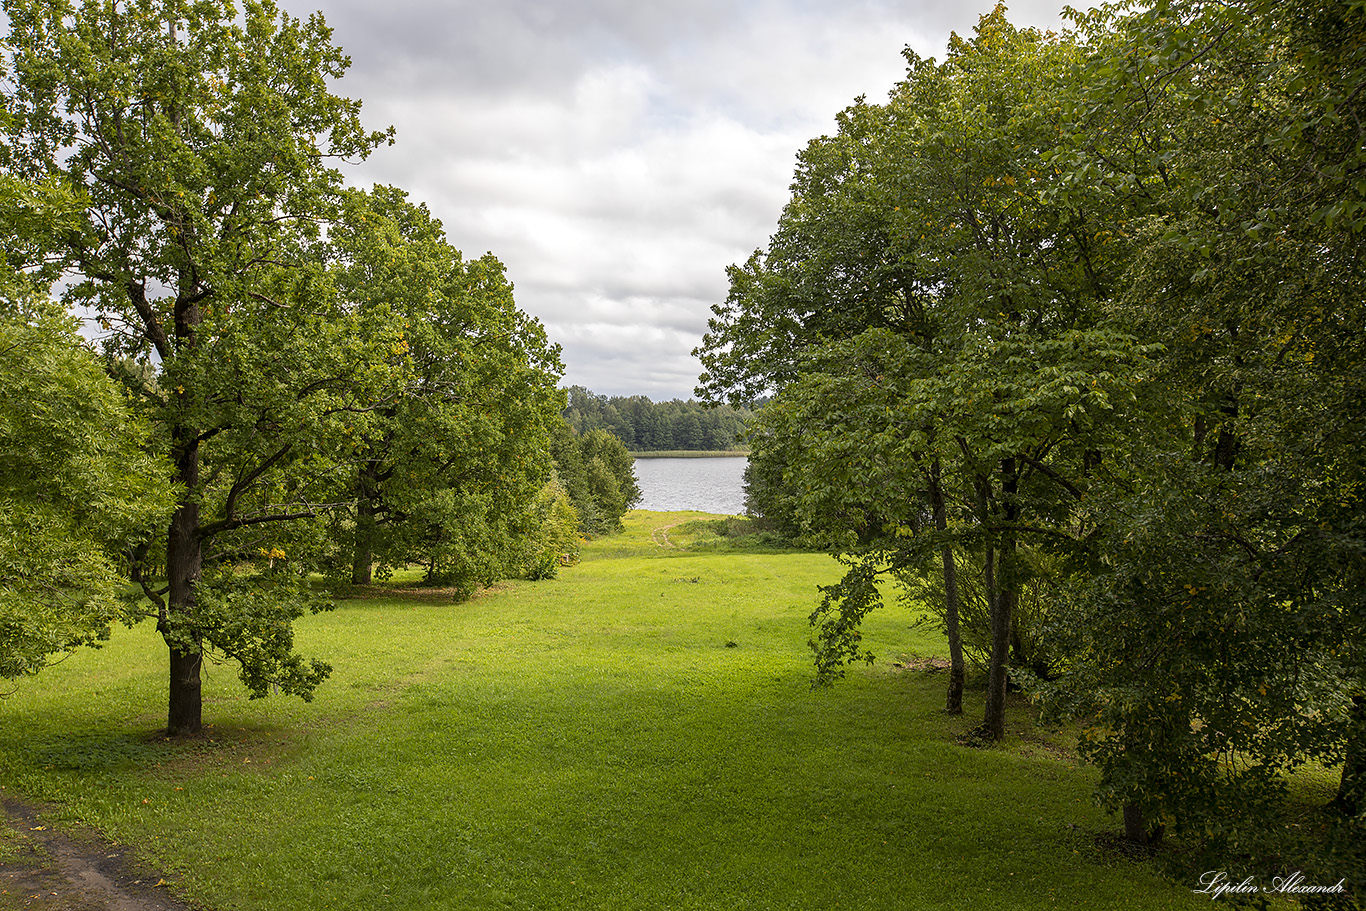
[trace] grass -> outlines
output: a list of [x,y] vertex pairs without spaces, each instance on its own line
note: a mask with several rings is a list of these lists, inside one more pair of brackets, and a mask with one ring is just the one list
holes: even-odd
[[908,655],[940,655],[943,644],[903,613],[884,611],[864,631],[883,661],[856,669],[834,690],[812,692],[807,623],[815,585],[836,578],[837,564],[821,554],[692,551],[658,531],[701,514],[632,513],[625,534],[589,542],[582,563],[547,582],[510,584],[462,605],[420,589],[371,591],[299,624],[299,645],[337,668],[314,702],[245,699],[229,667],[212,668],[206,686],[207,737],[181,744],[163,740],[165,654],[152,627],[120,630],[103,650],[80,653],[0,701],[0,792],[53,803],[58,821],[91,823],[166,872],[180,895],[213,909],[870,909],[1197,908],[1209,900],[1096,846],[1096,833],[1117,827],[1091,805],[1092,775],[1016,707],[1010,741],[1000,749],[968,749],[954,740],[980,716],[980,692],[962,719],[942,715],[943,676],[894,667]]
[[793,541],[772,530],[766,529],[761,521],[737,516],[694,518],[679,525],[669,532],[670,539],[683,542],[688,549],[694,551],[739,551],[781,553],[797,549]]
[[0,818],[0,864],[15,859],[19,856],[20,835],[6,820]]

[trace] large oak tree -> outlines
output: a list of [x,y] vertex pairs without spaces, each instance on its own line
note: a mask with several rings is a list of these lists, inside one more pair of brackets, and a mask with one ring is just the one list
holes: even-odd
[[563,394],[556,387],[561,371],[558,346],[550,344],[540,323],[517,308],[502,264],[491,254],[468,261],[447,242],[440,222],[395,187],[378,187],[348,196],[348,217],[330,233],[340,292],[360,311],[380,310],[403,320],[403,347],[411,364],[401,396],[378,411],[356,440],[355,512],[337,528],[337,538],[352,545],[347,566],[353,584],[369,584],[375,563],[383,572],[412,562],[427,565],[431,579],[453,586],[461,595],[523,570],[526,539],[537,531],[533,507],[550,474],[550,433],[563,406]]
[[[361,129],[357,103],[334,94],[329,86],[348,66],[320,16],[300,22],[265,2],[146,0],[74,4],[57,0],[6,0],[10,32],[5,40],[14,86],[8,102],[6,165],[18,176],[36,179],[60,175],[85,199],[80,224],[64,235],[60,253],[69,277],[64,299],[95,311],[108,330],[110,350],[156,368],[137,372],[142,407],[157,426],[156,445],[171,460],[181,496],[156,544],[142,548],[134,573],[151,599],[170,657],[168,731],[191,734],[201,727],[201,664],[208,653],[235,658],[253,696],[277,689],[307,697],[328,670],[295,654],[290,621],[306,608],[284,530],[323,511],[348,465],[346,440],[373,409],[393,394],[402,363],[401,326],[380,312],[351,309],[335,293],[316,245],[335,210],[342,179],[333,162],[365,157],[385,136]],[[251,570],[244,561],[264,555],[270,565]]]

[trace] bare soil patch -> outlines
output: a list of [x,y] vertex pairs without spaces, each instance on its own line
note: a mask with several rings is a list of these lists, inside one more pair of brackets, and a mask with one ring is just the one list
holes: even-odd
[[670,549],[677,549],[677,546],[669,538],[667,532],[685,523],[681,522],[676,522],[671,524],[657,527],[651,530],[651,537],[655,544],[663,548]]
[[905,657],[899,661],[892,662],[891,666],[898,669],[914,671],[924,671],[930,673],[948,670],[951,666],[949,658],[935,657]]
[[0,857],[0,909],[48,908],[63,911],[194,911],[193,907],[178,900],[167,892],[168,880],[140,865],[127,847],[113,844],[93,831],[65,831],[44,820],[40,806],[7,797],[3,801],[4,823],[16,832],[15,850]]

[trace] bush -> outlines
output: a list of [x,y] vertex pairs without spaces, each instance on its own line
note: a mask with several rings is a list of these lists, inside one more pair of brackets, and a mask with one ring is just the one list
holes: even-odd
[[530,580],[553,579],[561,566],[573,565],[578,562],[581,539],[578,531],[580,520],[567,492],[557,478],[551,477],[538,494],[533,508],[536,524],[535,532],[528,540],[521,575]]
[[[1063,669],[1063,658],[1047,633],[1051,605],[1056,602],[1061,581],[1059,571],[1045,555],[1021,548],[1021,556],[1029,574],[1021,589],[1012,619],[1010,665],[1040,678],[1052,679]],[[957,550],[955,554],[960,601],[960,629],[965,657],[983,670],[989,666],[991,645],[990,612],[983,580],[981,555]],[[942,569],[938,564],[906,570],[899,575],[906,600],[922,605],[930,611],[935,621],[942,627],[947,610]]]

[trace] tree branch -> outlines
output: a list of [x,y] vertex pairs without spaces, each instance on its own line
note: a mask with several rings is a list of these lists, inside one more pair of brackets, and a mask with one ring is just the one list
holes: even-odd
[[[289,521],[307,518],[313,518],[317,516],[317,511],[313,509],[305,511],[290,513],[281,513],[237,519],[230,522],[225,521],[215,524],[216,531],[228,530],[272,522]],[[216,526],[223,526],[221,529]]]
[[163,596],[169,589],[169,587],[154,591],[142,573],[142,564],[149,546],[144,542],[130,554],[130,577],[132,581],[138,584],[146,596],[157,609],[159,617],[164,616],[166,609],[166,604]]
[[255,469],[238,479],[230,488],[224,509],[224,519],[219,522],[201,526],[198,533],[199,540],[203,541],[220,532],[234,528],[244,523],[236,519],[236,504],[241,494],[275,464],[287,456],[293,448],[292,444],[286,444],[259,464]]
[[1082,492],[1074,485],[1061,476],[1053,469],[1047,465],[1025,454],[1021,453],[1019,457],[1034,469],[1039,471],[1052,480],[1079,501],[1083,498]]
[[143,334],[153,345],[163,361],[170,359],[171,355],[169,340],[155,312],[147,300],[145,281],[129,280],[126,287],[132,304],[143,321]]

